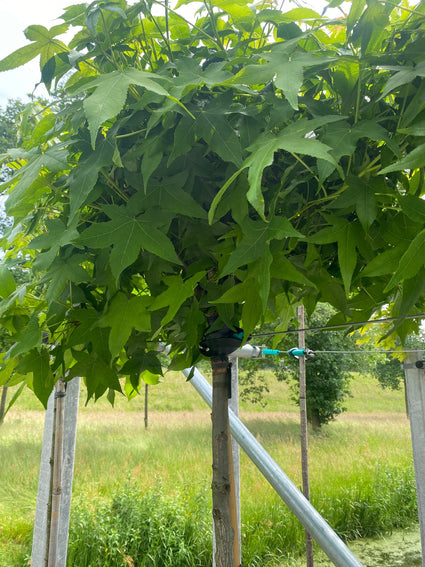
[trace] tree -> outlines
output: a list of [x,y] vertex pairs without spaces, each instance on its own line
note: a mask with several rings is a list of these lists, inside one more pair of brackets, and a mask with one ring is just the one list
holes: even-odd
[[[344,402],[349,394],[350,371],[353,367],[353,358],[346,354],[346,351],[361,350],[357,345],[355,336],[349,335],[343,330],[325,330],[308,331],[306,338],[306,347],[312,351],[320,351],[312,358],[307,358],[306,365],[307,418],[316,430],[336,417],[345,410]],[[240,367],[247,372],[240,380],[241,386],[241,397],[256,403],[266,404],[264,393],[268,391],[264,376],[258,375],[258,371],[266,369],[272,372],[278,380],[291,382],[292,391],[292,400],[299,405],[299,365],[297,359],[286,354],[280,358],[270,357],[260,360],[240,360]],[[293,332],[286,335],[265,337],[264,343],[270,348],[277,347],[284,353],[289,352],[291,348],[298,346],[297,332]],[[336,313],[329,305],[319,303],[313,313],[309,318],[306,326],[314,328],[325,327],[328,320]],[[270,326],[270,330],[276,327],[276,321],[274,326]],[[262,330],[266,331],[267,325]],[[296,327],[290,330],[296,331]],[[358,364],[356,357],[356,369]]]
[[[28,137],[34,128],[37,122],[37,111],[41,109],[46,103],[41,99],[36,99],[29,103],[25,104],[19,99],[9,99],[9,100],[4,110],[0,110],[0,153],[6,152],[10,147],[18,147],[26,137]],[[18,258],[9,264],[12,273],[13,281],[23,283],[28,281],[28,271],[20,269],[22,263]],[[3,201],[0,204],[0,237],[5,238],[8,230],[11,225],[11,220],[5,215]],[[10,336],[6,328],[0,328],[0,353],[4,353],[11,347],[10,340]],[[3,385],[0,404],[0,424],[2,423],[6,410],[6,405],[8,385]],[[6,287],[10,286],[12,281],[7,267],[0,270],[0,278]],[[13,173],[13,169],[5,167],[1,167],[0,180],[5,182]]]
[[[311,314],[318,300],[333,304],[339,322],[364,320],[388,303],[398,320],[394,329],[403,338],[416,326],[404,316],[423,310],[425,278],[420,252],[425,241],[424,160],[422,92],[424,88],[424,5],[411,8],[404,3],[355,0],[346,18],[333,20],[303,7],[283,13],[270,3],[204,1],[191,24],[178,8],[161,2],[98,1],[67,7],[60,24],[50,29],[31,25],[25,32],[30,43],[0,61],[0,72],[40,57],[41,80],[49,87],[63,84],[63,100],[59,110],[47,109],[23,147],[9,151],[6,161],[17,172],[2,188],[8,191],[7,212],[15,219],[4,261],[24,256],[34,273],[31,283],[16,287],[10,277],[0,288],[0,317],[16,342],[5,358],[0,382],[19,373],[45,405],[58,376],[84,376],[89,398],[122,391],[119,376],[126,377],[124,389],[130,395],[161,372],[156,346],[160,339],[171,346],[171,369],[189,367],[201,357],[199,344],[220,329],[230,342],[237,340],[242,326],[246,339],[258,323],[280,317],[285,321],[300,300]],[[72,26],[77,32],[67,46],[58,37]],[[49,345],[42,342],[43,332],[49,332]]]
[[[345,411],[344,402],[349,394],[349,387],[350,377],[349,370],[353,368],[352,358],[344,352],[356,350],[355,339],[343,331],[319,330],[308,334],[306,341],[309,349],[313,351],[330,351],[328,352],[319,352],[314,357],[306,362],[307,417],[314,429],[318,429],[323,425],[333,420],[336,416]],[[325,305],[318,305],[308,322],[308,327],[318,327],[325,326],[333,311]],[[281,368],[276,371],[278,379],[283,380],[291,379],[298,383],[298,370],[297,365],[290,361],[288,370]],[[299,391],[295,385],[293,392],[293,399],[299,404]]]

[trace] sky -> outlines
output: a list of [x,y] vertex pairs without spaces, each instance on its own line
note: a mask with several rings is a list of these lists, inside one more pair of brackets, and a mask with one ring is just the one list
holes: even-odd
[[[39,24],[49,28],[62,22],[59,18],[65,7],[85,0],[0,0],[0,60],[17,49],[29,43],[23,32],[28,25]],[[35,60],[15,70],[6,72],[0,73],[0,107],[5,108],[8,98],[20,98],[24,101],[28,100],[26,96],[32,92],[40,77],[38,59]],[[324,0],[304,0],[303,4],[319,9],[324,4]],[[46,96],[46,92],[40,85],[34,93],[40,96]],[[295,7],[291,0],[285,0],[290,8]]]
[[[23,32],[29,25],[36,24],[44,25],[47,29],[61,22],[56,20],[62,13],[63,7],[79,2],[71,0],[0,0],[0,60],[15,50],[29,43]],[[0,107],[4,108],[9,98],[20,98],[26,101],[26,95],[32,92],[40,76],[38,60],[34,61],[13,71],[0,73]],[[40,89],[35,92],[41,96],[46,93]]]

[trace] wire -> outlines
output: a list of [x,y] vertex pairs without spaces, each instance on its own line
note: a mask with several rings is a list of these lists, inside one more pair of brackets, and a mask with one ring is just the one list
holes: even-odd
[[405,350],[369,350],[347,351],[336,351],[326,350],[328,351],[317,350],[311,351],[314,353],[321,353],[344,354],[374,354],[378,353],[389,354],[397,354],[412,353],[423,352],[424,349],[409,349]]
[[[391,322],[401,320],[395,316],[391,318],[384,318],[380,319],[370,320],[359,322],[355,322],[340,324],[333,325],[324,327],[314,327],[299,329],[294,329],[283,331],[279,331],[255,334],[252,334],[251,337],[271,336],[274,335],[294,333],[313,331],[327,330],[331,330],[341,328],[349,328],[355,326],[362,326],[368,324],[377,324],[387,322]],[[418,318],[422,319],[425,318],[425,312],[420,314],[410,315],[404,317],[403,319],[414,319]]]
[[[425,349],[414,349],[392,350],[361,350],[361,349],[353,351],[323,350],[313,350],[305,349],[307,353],[313,355],[317,353],[324,354],[357,354],[355,355],[363,354],[395,354],[414,353],[423,352]],[[284,354],[293,355],[290,351],[283,351],[277,350],[263,349],[263,353],[267,355],[270,354],[276,355],[280,354]],[[299,355],[298,350],[305,350],[303,349],[295,349],[296,351],[295,357]]]

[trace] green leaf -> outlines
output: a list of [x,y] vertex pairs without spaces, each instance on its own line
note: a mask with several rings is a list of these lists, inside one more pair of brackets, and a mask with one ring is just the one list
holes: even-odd
[[213,224],[215,212],[224,194],[245,168],[241,168],[232,175],[225,183],[220,189],[215,196],[211,204],[210,209],[208,213],[208,220],[210,225]]
[[338,260],[346,294],[348,296],[350,290],[352,277],[357,263],[357,256],[355,243],[355,239],[353,231],[353,225],[347,223],[347,225],[339,236],[338,241]]
[[320,230],[316,233],[308,237],[308,242],[315,244],[328,244],[332,243],[337,242],[344,232],[346,228],[346,221],[337,217],[334,216],[330,217],[326,217],[326,218],[331,226],[326,227]]
[[51,393],[53,391],[55,380],[50,367],[50,352],[44,347],[39,351],[34,349],[30,354],[31,359],[30,364],[33,374],[33,383],[32,385],[34,392],[46,409],[47,407],[47,403]]
[[42,335],[41,329],[40,329],[37,318],[34,315],[29,321],[27,327],[15,334],[12,338],[12,340],[16,341],[15,343],[8,352],[8,356],[15,357],[21,354],[26,353],[41,345]]
[[133,329],[144,332],[149,332],[151,327],[150,322],[150,312],[146,309],[151,301],[150,296],[133,296],[129,298],[122,292],[118,292],[112,300],[107,312],[99,319],[97,325],[101,327],[110,327],[111,329],[109,336],[109,346],[112,357],[113,358],[119,354],[130,336]]
[[374,257],[366,266],[362,271],[360,275],[363,277],[378,277],[383,275],[392,274],[396,271],[401,257],[406,250],[406,244],[401,244],[393,248],[388,249]]
[[79,283],[88,281],[90,278],[87,272],[80,265],[87,257],[80,254],[76,254],[71,256],[56,257],[53,262],[50,268],[40,280],[40,283],[44,283],[49,282],[46,293],[46,300],[50,303],[58,297],[69,282]]
[[250,335],[258,323],[262,315],[263,309],[261,299],[258,292],[258,284],[255,279],[249,279],[246,283],[244,291],[244,301],[242,311],[242,326],[244,330],[244,334],[246,337]]
[[156,374],[151,373],[149,370],[146,370],[141,373],[141,377],[144,382],[149,385],[157,385],[160,381],[160,376]]
[[397,73],[390,77],[386,84],[381,97],[382,99],[386,96],[391,92],[401,86],[406,84],[410,84],[417,76],[424,77],[425,75],[425,62],[421,61],[414,67],[409,66],[407,67],[400,67],[400,69]]
[[163,141],[162,136],[158,137],[154,137],[152,140],[148,140],[145,146],[145,150],[143,155],[141,167],[141,172],[143,180],[145,193],[146,192],[149,180],[151,176],[159,166],[163,157],[164,151],[164,145]]
[[[8,385],[14,372],[18,362],[18,359],[9,358],[6,363],[2,359],[2,363],[0,373],[0,386]],[[1,354],[2,358],[5,356]]]
[[115,150],[115,144],[108,138],[98,144],[95,150],[86,158],[79,162],[70,175],[70,187],[69,191],[70,199],[70,218],[72,223],[79,208],[85,203],[87,198],[98,180],[99,173],[102,168],[110,164]]
[[168,276],[164,277],[164,282],[169,288],[155,298],[149,310],[153,311],[168,307],[167,313],[163,318],[160,325],[164,326],[172,320],[180,308],[186,300],[193,296],[195,287],[204,276],[206,272],[199,272],[185,281],[179,275],[175,276]]
[[273,262],[271,266],[270,274],[272,278],[280,279],[280,280],[293,282],[310,287],[316,287],[314,283],[304,276],[285,255],[284,253],[279,253],[274,255]]
[[387,291],[393,288],[395,285],[401,281],[410,279],[416,275],[425,263],[423,252],[425,245],[425,228],[419,232],[410,244],[406,251],[400,259],[397,269],[390,281],[385,289]]
[[360,18],[366,5],[366,0],[353,0],[351,4],[351,8],[347,18],[347,32],[350,32]]
[[[59,146],[50,148],[43,152],[39,150],[35,150],[28,153],[28,163],[21,168],[15,176],[19,179],[7,200],[5,205],[6,211],[9,215],[13,215],[18,208],[22,206],[22,203],[27,201],[33,204],[33,191],[31,191],[32,185],[36,182],[44,167],[51,173],[57,173],[68,170],[69,166],[67,162],[67,152]],[[43,193],[47,192],[45,185]]]
[[248,270],[248,278],[253,278],[257,284],[257,292],[261,301],[262,312],[266,312],[270,290],[270,281],[271,277],[270,272],[270,267],[274,258],[267,247],[264,255],[255,262]]
[[2,420],[0,420],[0,424],[2,423],[5,417],[22,393],[26,385],[27,385],[25,381],[24,381],[14,393],[10,401],[9,402],[7,407],[3,415]]
[[168,167],[179,157],[188,153],[194,145],[196,140],[195,135],[195,131],[196,121],[187,116],[183,116],[178,123],[174,131],[174,144],[168,160]]
[[108,387],[121,393],[121,386],[115,369],[110,366],[95,353],[89,353],[82,351],[72,351],[77,362],[70,370],[68,377],[70,379],[76,376],[84,377],[85,379],[89,399],[94,395],[98,398],[100,392],[104,393]]
[[242,150],[240,142],[233,129],[224,117],[218,114],[210,112],[201,112],[196,120],[195,130],[199,137],[202,137],[210,146],[211,150],[218,154],[224,161],[234,163],[236,167],[240,167],[242,163]]
[[406,170],[410,169],[411,170],[424,167],[425,163],[425,143],[416,148],[401,160],[395,163],[390,165],[379,171],[379,174],[382,175],[396,171]]
[[115,117],[122,109],[125,103],[129,84],[120,72],[115,71],[109,74],[102,75],[100,79],[97,79],[87,86],[91,87],[96,86],[94,93],[84,100],[84,110],[88,120],[92,146],[94,150],[95,142],[99,128],[105,121]]
[[[168,211],[193,218],[205,219],[208,216],[206,212],[185,189],[187,182],[187,176],[185,172],[184,173],[168,178],[161,179],[161,181],[152,180],[148,187],[145,195],[140,191],[129,200],[128,208],[135,206],[139,210],[158,206],[164,211]],[[141,180],[137,180],[136,174],[136,182]]]
[[399,202],[401,206],[403,211],[409,218],[415,222],[420,222],[425,223],[425,202],[422,198],[411,195],[399,196]]
[[75,227],[76,223],[70,227],[66,227],[61,219],[48,219],[46,222],[46,232],[33,239],[28,246],[29,249],[37,250],[44,249],[49,251],[37,255],[36,259],[33,265],[34,269],[43,271],[49,268],[61,247],[67,245],[77,238],[79,234]]
[[[268,133],[260,136],[256,142],[247,149],[251,151],[251,154],[245,161],[243,165],[249,168],[248,177],[250,188],[247,195],[248,200],[259,214],[264,218],[264,201],[261,189],[261,182],[264,169],[273,163],[275,153],[279,150],[283,150],[293,154],[298,154],[307,155],[328,161],[336,165],[334,158],[329,153],[330,147],[315,139],[303,137],[306,124],[303,120],[303,124],[298,125],[296,124],[283,130],[276,136]],[[314,129],[314,124],[315,120],[311,120],[311,128]]]
[[102,75],[86,83],[80,90],[86,90],[95,87],[94,91],[89,97],[84,100],[84,108],[89,124],[92,147],[94,148],[97,135],[100,126],[108,120],[115,118],[120,112],[124,106],[126,99],[129,86],[131,84],[143,87],[147,90],[155,93],[160,96],[169,96],[169,93],[160,85],[153,80],[156,75],[133,68],[122,71],[114,71]]
[[[417,274],[416,276],[403,282],[402,298],[400,304],[398,312],[398,316],[401,320],[411,313],[414,307],[423,295],[425,288],[425,270],[423,267]],[[418,312],[416,309],[412,313]]]
[[243,234],[241,241],[237,244],[228,261],[220,273],[220,277],[224,277],[235,272],[236,269],[242,266],[250,264],[258,259],[268,252],[268,242],[273,239],[280,240],[289,237],[304,238],[304,236],[293,228],[289,220],[284,217],[274,217],[270,223],[259,220],[255,222],[248,217],[245,218],[242,226]]
[[0,72],[11,70],[24,65],[39,55],[42,47],[37,43],[32,43],[17,50],[10,54],[0,61]]
[[5,266],[0,266],[0,296],[4,299],[6,298],[16,290],[16,284],[13,276],[10,270]]
[[181,264],[171,242],[158,226],[161,220],[155,219],[155,212],[135,216],[135,212],[129,208],[110,205],[103,208],[111,220],[104,222],[95,223],[81,234],[77,242],[92,248],[105,248],[112,245],[110,260],[111,269],[115,278],[118,278],[122,271],[133,263],[137,258],[141,250],[143,249],[166,260],[175,264]]
[[368,181],[352,176],[347,181],[349,186],[348,190],[353,197],[358,217],[364,229],[367,230],[372,224],[376,218],[377,214],[377,203],[374,188],[379,189],[380,181],[373,178]]

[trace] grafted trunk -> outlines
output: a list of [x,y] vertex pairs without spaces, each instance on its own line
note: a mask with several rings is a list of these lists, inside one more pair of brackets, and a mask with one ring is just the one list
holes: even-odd
[[213,464],[212,491],[213,517],[215,541],[215,567],[234,567],[233,547],[234,531],[232,526],[230,501],[231,495],[229,443],[228,398],[228,360],[216,357],[211,359],[213,382],[212,425],[212,432]]

